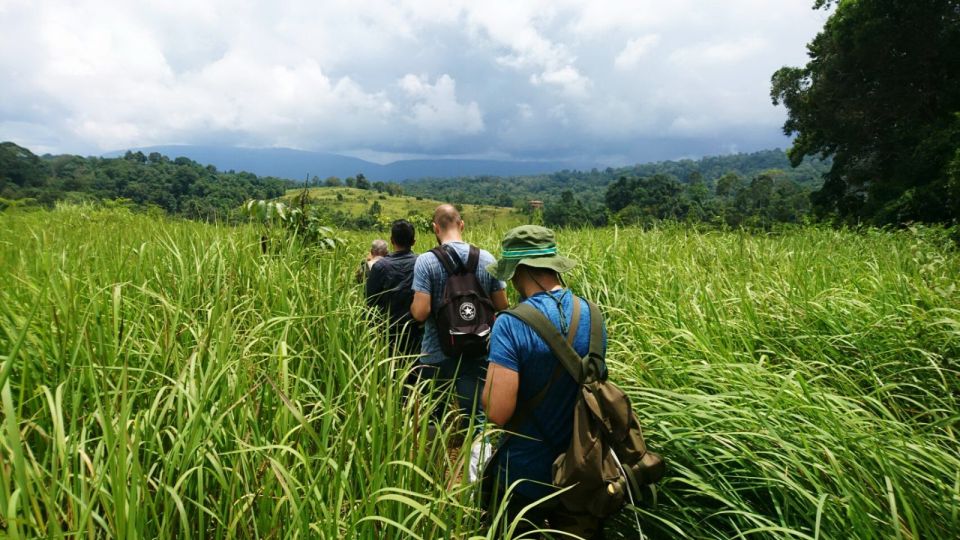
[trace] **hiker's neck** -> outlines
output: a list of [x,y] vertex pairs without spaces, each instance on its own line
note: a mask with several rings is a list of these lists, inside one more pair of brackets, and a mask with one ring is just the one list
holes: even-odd
[[455,227],[451,227],[450,229],[438,231],[436,236],[437,236],[438,241],[441,245],[448,242],[462,242],[462,232],[459,228]]
[[515,276],[514,284],[523,298],[528,298],[536,294],[541,292],[558,290],[564,288],[556,274],[544,274],[538,275],[536,281],[525,272],[518,270]]
[[396,253],[405,253],[411,251],[413,246],[401,246],[395,243],[391,242],[391,244],[393,248],[393,252]]

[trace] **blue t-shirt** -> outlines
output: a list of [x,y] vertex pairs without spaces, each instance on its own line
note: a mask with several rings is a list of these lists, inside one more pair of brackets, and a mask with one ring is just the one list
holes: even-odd
[[[439,340],[434,315],[439,311],[443,293],[447,278],[447,272],[434,254],[429,251],[418,256],[414,266],[413,280],[412,287],[413,291],[425,293],[431,295],[431,313],[425,322],[424,334],[422,342],[420,362],[426,364],[439,364],[445,359]],[[497,280],[486,271],[486,266],[496,262],[495,258],[487,251],[481,249],[476,275],[481,285],[488,295],[505,288],[505,283]],[[469,244],[461,241],[445,242],[454,248],[465,265],[469,254]]]
[[[517,430],[522,436],[509,436],[500,451],[498,465],[501,485],[505,488],[517,480],[526,479],[535,482],[522,482],[516,489],[520,494],[536,500],[553,492],[551,484],[552,464],[556,457],[568,447],[572,432],[572,416],[579,386],[566,371],[553,384],[542,401]],[[497,317],[492,332],[489,361],[519,373],[517,407],[537,394],[549,381],[559,361],[552,353],[546,343],[532,328],[513,316],[503,315]],[[523,301],[546,315],[565,336],[565,329],[561,329],[560,314],[556,303],[550,296],[561,301],[568,328],[572,312],[574,295],[567,289],[538,293]],[[583,356],[589,351],[590,329],[590,315],[587,303],[580,298],[580,319],[573,345],[577,353]],[[606,331],[604,327],[603,351],[606,351]]]

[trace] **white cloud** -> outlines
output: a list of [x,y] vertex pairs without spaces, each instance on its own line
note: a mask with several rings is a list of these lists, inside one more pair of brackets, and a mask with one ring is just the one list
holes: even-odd
[[569,95],[573,97],[585,97],[592,83],[589,79],[580,74],[574,67],[568,65],[558,69],[545,71],[543,73],[531,75],[530,80],[533,85],[556,85]]
[[425,0],[315,1],[149,0],[135,3],[118,0],[0,0],[0,140],[12,139],[48,151],[90,152],[154,144],[218,142],[390,155],[454,154],[564,157],[570,153],[628,157],[646,141],[659,137],[716,138],[719,144],[749,146],[746,138],[780,144],[783,111],[770,105],[769,76],[780,66],[805,62],[805,45],[823,25],[825,14],[810,10],[810,0],[782,0],[773,10],[765,0],[730,0],[720,3],[685,0],[664,3],[652,0]]
[[686,20],[697,17],[697,13],[703,8],[702,3],[691,0],[673,0],[669,3],[658,0],[621,0],[619,1],[587,2],[580,3],[577,16],[572,26],[573,32],[582,37],[602,36],[621,31],[633,31],[666,26],[679,19]]
[[399,85],[413,101],[405,117],[407,121],[419,128],[426,134],[432,134],[438,137],[444,137],[450,134],[474,134],[483,130],[484,126],[479,106],[474,100],[466,104],[458,103],[456,95],[456,82],[449,76],[443,73],[432,86],[427,79],[408,74],[399,80]]
[[591,86],[591,81],[576,68],[576,58],[564,44],[554,42],[544,35],[542,27],[550,25],[557,15],[551,3],[538,1],[520,2],[509,0],[495,0],[486,2],[471,4],[468,10],[468,19],[474,30],[488,37],[496,47],[507,50],[496,57],[498,64],[523,72],[531,72],[528,79],[533,86],[555,85],[570,97],[584,97]]
[[643,57],[655,47],[660,42],[660,36],[657,34],[651,34],[631,39],[630,39],[622,51],[617,56],[614,61],[615,67],[619,70],[628,70],[637,66]]
[[755,36],[751,37],[743,37],[728,41],[710,42],[701,43],[678,49],[670,56],[674,61],[680,63],[714,64],[719,63],[736,63],[741,62],[762,51],[766,44],[764,39]]

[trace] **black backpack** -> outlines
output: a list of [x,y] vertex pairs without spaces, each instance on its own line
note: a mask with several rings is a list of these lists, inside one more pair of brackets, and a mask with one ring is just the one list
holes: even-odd
[[435,314],[438,336],[442,351],[448,357],[454,358],[461,357],[475,358],[486,355],[489,336],[493,324],[495,312],[492,301],[476,276],[480,254],[479,249],[470,245],[468,259],[465,266],[453,248],[438,247],[430,250],[447,271],[447,278],[439,308]]

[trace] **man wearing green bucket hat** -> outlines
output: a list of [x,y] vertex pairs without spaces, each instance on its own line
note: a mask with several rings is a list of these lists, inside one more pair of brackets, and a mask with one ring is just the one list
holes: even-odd
[[[502,501],[506,488],[518,481],[507,504],[508,521],[524,511],[524,518],[537,527],[561,530],[586,538],[602,538],[602,521],[590,515],[571,512],[552,499],[528,509],[531,504],[556,492],[552,484],[552,463],[571,443],[573,411],[580,387],[537,332],[517,317],[500,315],[496,320],[491,335],[488,372],[482,399],[487,418],[520,436],[507,436],[495,453],[487,470],[498,486],[491,495]],[[487,271],[498,279],[511,282],[520,294],[523,303],[534,308],[549,319],[579,355],[586,355],[590,349],[591,322],[589,304],[574,295],[566,286],[561,276],[575,267],[575,261],[559,254],[553,231],[541,226],[527,225],[511,229],[504,237],[499,261],[486,267]],[[602,351],[606,350],[606,330],[602,334]]]

